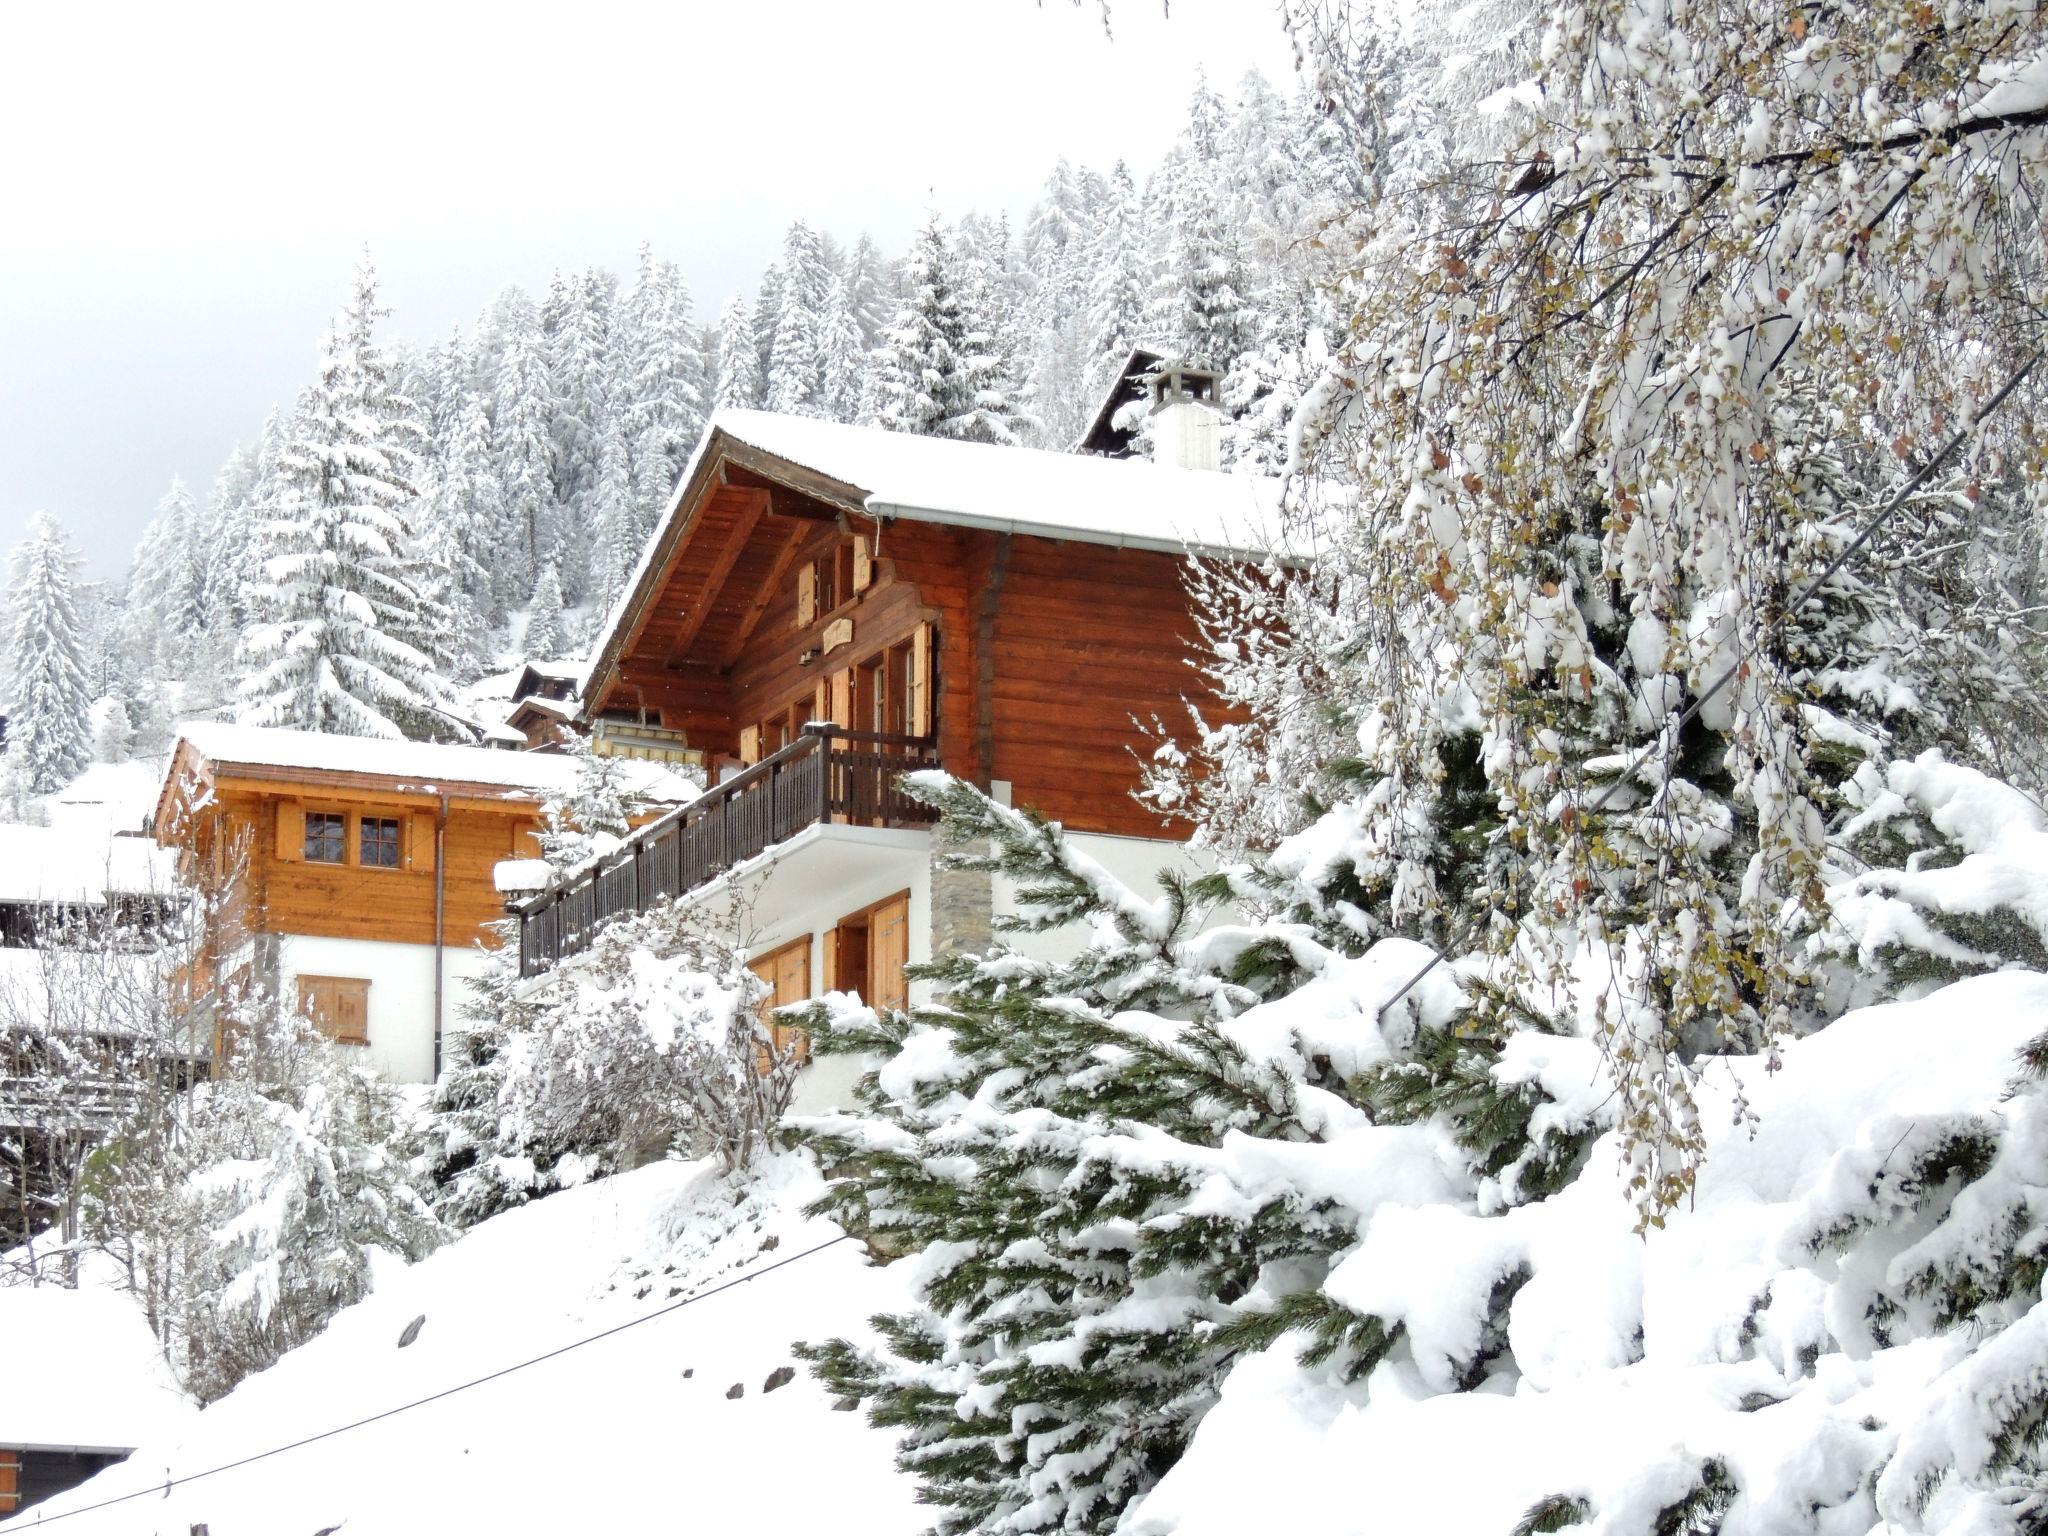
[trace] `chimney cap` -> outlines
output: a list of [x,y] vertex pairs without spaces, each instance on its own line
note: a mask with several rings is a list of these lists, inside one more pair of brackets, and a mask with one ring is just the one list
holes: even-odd
[[1168,405],[1196,401],[1214,406],[1219,403],[1221,373],[1183,362],[1166,362],[1143,378],[1149,393],[1151,411],[1155,413]]

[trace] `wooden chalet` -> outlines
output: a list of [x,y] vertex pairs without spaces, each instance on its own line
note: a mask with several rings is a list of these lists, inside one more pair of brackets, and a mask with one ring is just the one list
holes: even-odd
[[1183,698],[1201,687],[1183,571],[1190,552],[1236,560],[1258,554],[1278,500],[1275,482],[1122,460],[955,442],[754,412],[716,414],[592,661],[583,709],[592,728],[654,731],[707,756],[715,784],[699,801],[639,831],[612,863],[523,907],[522,960],[533,975],[581,947],[600,923],[774,852],[789,872],[769,882],[767,919],[802,956],[763,964],[784,1001],[858,978],[871,1000],[902,999],[901,964],[933,953],[935,929],[969,942],[987,933],[990,891],[962,903],[929,878],[927,811],[895,787],[904,769],[935,765],[1058,820],[1143,876],[1159,868],[1158,850],[1184,833],[1137,803],[1141,719],[1184,720]]
[[[503,907],[493,872],[500,861],[535,856],[543,800],[575,782],[575,759],[560,755],[342,737],[204,722],[181,726],[153,822],[160,842],[178,849],[190,879],[214,890],[204,990],[239,980],[293,997],[334,1039],[364,1047],[379,1070],[395,1081],[430,1081],[438,1072],[443,1031],[460,1000],[457,982],[476,973]],[[636,768],[630,786],[649,799],[676,802],[695,787],[652,764]]]

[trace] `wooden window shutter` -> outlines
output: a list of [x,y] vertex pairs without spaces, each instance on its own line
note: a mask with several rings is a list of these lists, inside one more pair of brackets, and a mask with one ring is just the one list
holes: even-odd
[[853,725],[853,671],[849,668],[832,674],[830,680],[830,705],[829,718],[841,728],[851,729]]
[[824,932],[823,969],[823,985],[826,992],[840,990],[839,973],[839,959],[840,939],[839,930],[835,927]]
[[432,873],[435,868],[436,855],[435,816],[431,813],[411,813],[407,820],[407,867],[419,872]]
[[805,628],[814,623],[817,616],[817,567],[815,562],[806,562],[799,566],[797,573],[797,628]]
[[866,591],[872,583],[872,557],[866,536],[856,533],[854,540],[852,587],[855,593]]
[[280,802],[276,808],[276,857],[279,861],[304,862],[305,813],[303,806],[293,802]]
[[298,978],[299,1008],[322,1033],[338,1043],[364,1045],[368,1043],[367,1000],[370,983],[365,979],[302,975]]
[[759,726],[746,726],[739,732],[739,753],[742,763],[750,766],[760,761],[761,753],[761,732]]
[[828,679],[821,676],[815,684],[811,720],[817,722],[827,721],[831,718],[830,707],[830,691]]
[[913,635],[906,717],[908,731],[912,736],[929,737],[933,732],[932,683],[933,624],[926,622],[918,625]]
[[900,897],[873,911],[869,927],[868,1003],[878,1011],[899,1010],[907,1007],[907,984],[904,971],[909,959],[909,903],[907,897]]

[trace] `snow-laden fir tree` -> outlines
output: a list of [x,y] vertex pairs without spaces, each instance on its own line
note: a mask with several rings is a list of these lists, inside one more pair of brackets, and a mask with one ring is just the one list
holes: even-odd
[[765,404],[769,410],[800,415],[828,414],[826,333],[831,320],[834,275],[826,261],[821,240],[805,221],[797,220],[786,234],[779,269],[778,308],[772,340],[772,359],[765,376]]
[[527,295],[513,288],[501,296],[498,306],[501,354],[495,373],[492,405],[492,454],[499,470],[499,504],[509,541],[493,563],[503,605],[516,606],[527,599],[543,565],[558,558],[565,529],[564,514],[554,495],[552,422],[556,405],[538,309]]
[[626,428],[633,457],[633,471],[640,516],[648,526],[667,499],[700,434],[705,417],[704,366],[689,289],[672,263],[656,262],[644,277],[644,292],[636,292],[636,324],[632,344]]
[[563,655],[567,641],[563,595],[556,565],[551,559],[543,565],[528,608],[528,621],[524,639],[524,648],[528,656],[535,659],[551,659]]
[[716,407],[753,409],[761,404],[758,349],[756,345],[751,316],[744,300],[736,296],[726,300],[720,310],[717,379],[713,403]]
[[131,631],[130,648],[140,657],[148,657],[165,676],[183,677],[188,659],[180,641],[198,635],[206,625],[207,537],[200,511],[182,480],[175,476],[137,546],[129,584],[127,616]]
[[597,566],[592,591],[599,611],[608,611],[623,590],[638,560],[652,521],[651,510],[635,495],[632,477],[632,460],[622,420],[609,420],[598,442],[597,478],[587,503],[597,534]]
[[990,376],[992,333],[982,317],[965,314],[956,259],[935,211],[921,229],[905,272],[905,300],[876,358],[882,401],[880,424],[892,430],[984,441],[1004,441],[1008,409],[985,407],[977,392]]
[[450,693],[437,659],[419,645],[443,624],[419,586],[410,517],[415,500],[413,426],[407,402],[395,393],[393,363],[373,332],[380,316],[374,271],[366,256],[356,273],[352,291],[324,345],[320,376],[300,399],[261,533],[261,579],[250,592],[252,619],[243,632],[239,717],[245,722],[343,734],[386,736],[441,734]]
[[32,793],[41,794],[63,787],[88,761],[91,698],[85,668],[73,589],[79,562],[55,517],[40,511],[31,518],[27,535],[14,549],[10,558],[4,687],[0,692],[6,703],[7,751],[16,778]]

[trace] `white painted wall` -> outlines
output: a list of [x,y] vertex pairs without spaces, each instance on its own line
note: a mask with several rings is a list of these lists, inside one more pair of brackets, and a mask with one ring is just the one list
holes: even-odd
[[[1164,892],[1157,876],[1163,867],[1192,878],[1210,872],[1214,866],[1204,854],[1180,842],[1068,831],[1069,844],[1090,857],[1142,897],[1154,900]],[[1052,962],[1066,961],[1080,952],[1088,934],[1077,926],[1036,934],[1011,934],[1004,937],[1020,952]],[[1000,875],[995,878],[994,911],[999,915],[1018,910],[1016,883]]]
[[[287,935],[281,939],[280,988],[285,999],[296,999],[299,975],[354,978],[368,981],[368,1045],[364,1049],[366,1061],[386,1080],[397,1083],[430,1083],[434,1078],[434,950],[433,946],[336,938]],[[462,1028],[461,1006],[468,994],[467,981],[481,973],[486,959],[480,949],[450,946],[443,951],[443,1030],[450,1035]]]

